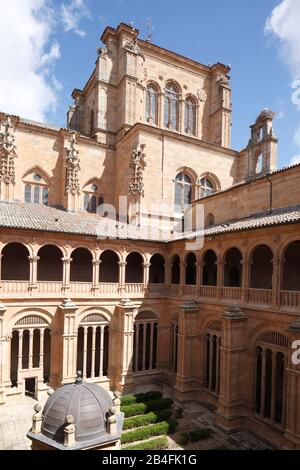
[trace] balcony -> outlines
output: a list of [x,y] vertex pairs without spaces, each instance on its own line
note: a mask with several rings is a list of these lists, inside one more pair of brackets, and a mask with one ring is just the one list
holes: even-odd
[[300,291],[280,291],[277,296],[272,290],[234,287],[224,287],[197,285],[167,284],[148,284],[147,288],[141,283],[127,283],[122,286],[117,283],[99,283],[95,285],[89,282],[71,282],[66,287],[62,282],[52,281],[39,281],[34,285],[30,285],[29,281],[5,281],[0,281],[0,291],[2,299],[16,298],[20,299],[27,298],[62,298],[69,297],[73,299],[80,298],[102,298],[119,299],[125,297],[135,299],[168,297],[181,299],[188,298],[203,301],[242,305],[270,307],[290,311],[298,311],[300,306]]

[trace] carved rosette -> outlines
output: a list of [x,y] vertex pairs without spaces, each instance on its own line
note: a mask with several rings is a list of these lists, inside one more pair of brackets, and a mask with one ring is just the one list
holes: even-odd
[[6,121],[2,124],[2,128],[0,134],[0,182],[3,182],[7,184],[15,184],[15,165],[14,161],[17,156],[16,153],[15,136],[14,134],[15,130],[11,120],[10,116],[7,116]]
[[146,166],[144,148],[145,150],[145,143],[138,148],[137,146],[133,146],[131,159],[130,166],[130,171],[131,169],[130,175],[129,194],[135,195],[139,195],[144,196],[144,190],[143,173]]
[[80,192],[79,175],[80,167],[79,150],[77,150],[77,136],[76,132],[72,132],[70,137],[68,141],[68,145],[65,146],[66,158],[66,181],[65,192],[75,195],[75,194]]

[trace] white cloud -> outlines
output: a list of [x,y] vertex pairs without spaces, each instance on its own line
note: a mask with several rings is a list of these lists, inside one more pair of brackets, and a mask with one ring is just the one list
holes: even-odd
[[300,163],[300,155],[297,155],[293,157],[290,162],[289,165],[292,165]]
[[1,13],[0,20],[0,110],[6,112],[23,116],[36,120],[45,121],[47,112],[54,110],[57,102],[57,93],[59,85],[53,74],[53,65],[60,56],[60,48],[57,42],[51,42],[54,25],[53,13],[47,0],[0,0]]
[[85,17],[87,18],[91,17],[85,0],[72,0],[68,3],[63,3],[61,6],[61,17],[64,29],[67,32],[72,31],[81,37],[86,37],[86,32],[82,30],[79,26],[81,19]]
[[300,0],[282,0],[280,4],[274,8],[267,20],[265,26],[265,32],[273,35],[280,43],[280,53],[282,58],[289,66],[294,78],[300,78],[300,26],[299,28],[300,20]]

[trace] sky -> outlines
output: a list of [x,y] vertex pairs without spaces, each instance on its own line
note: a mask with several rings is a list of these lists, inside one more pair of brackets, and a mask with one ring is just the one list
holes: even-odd
[[247,145],[250,134],[249,127],[263,108],[271,108],[276,114],[274,128],[279,140],[278,167],[300,162],[300,0],[141,0],[0,0],[0,110],[30,119],[51,123],[62,127],[66,125],[66,111],[72,103],[71,95],[73,88],[82,88],[92,72],[97,56],[97,48],[101,46],[100,36],[107,25],[116,27],[120,21],[132,24],[140,30],[140,37],[145,39],[147,32],[146,24],[150,22],[152,26],[152,42],[205,64],[220,62],[231,65],[231,84],[233,92],[233,111],[232,148],[240,150]]

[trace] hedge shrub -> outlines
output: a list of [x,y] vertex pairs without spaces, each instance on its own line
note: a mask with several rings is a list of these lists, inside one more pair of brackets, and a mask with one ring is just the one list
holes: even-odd
[[168,441],[167,437],[160,437],[150,441],[134,445],[123,447],[122,445],[122,450],[160,450],[167,449],[168,447]]
[[147,413],[151,411],[155,411],[162,410],[169,408],[172,404],[173,400],[169,398],[161,398],[163,399],[151,400],[144,403],[136,403],[131,405],[121,406],[121,411],[125,413],[125,417],[129,417]]
[[210,437],[212,433],[211,429],[207,428],[203,428],[201,429],[197,429],[193,431],[181,433],[180,438],[180,444],[185,445],[189,443],[187,442],[197,442],[202,439],[204,439]]
[[136,394],[132,394],[124,395],[121,399],[121,405],[125,406],[130,405],[136,403],[145,402],[151,400],[161,399],[162,397],[162,393],[158,391],[150,391],[148,392]]
[[178,424],[177,420],[172,420],[167,421],[163,421],[159,423],[150,425],[146,427],[139,428],[132,431],[128,431],[122,434],[121,439],[121,443],[124,444],[146,439],[153,436],[163,435],[170,434],[174,432]]
[[155,423],[166,420],[172,415],[172,411],[169,409],[159,411],[155,412],[150,412],[146,414],[138,415],[133,417],[127,418],[125,418],[123,426],[123,430],[125,430],[149,425],[150,424]]

